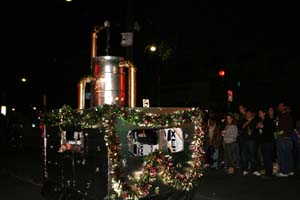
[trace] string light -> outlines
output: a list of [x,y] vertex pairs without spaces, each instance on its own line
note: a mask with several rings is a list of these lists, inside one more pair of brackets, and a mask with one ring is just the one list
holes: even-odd
[[[162,114],[146,113],[140,109],[126,108],[115,105],[108,105],[98,106],[97,109],[88,109],[84,111],[73,110],[70,106],[65,105],[56,112],[52,112],[46,115],[41,121],[48,126],[59,126],[62,130],[71,127],[75,127],[81,130],[85,128],[99,128],[103,130],[105,142],[108,149],[108,157],[110,161],[109,171],[111,176],[111,185],[115,193],[110,196],[110,200],[119,198],[128,199],[138,199],[147,196],[150,192],[155,181],[159,179],[165,184],[170,186],[178,190],[187,191],[191,190],[195,184],[202,176],[204,153],[202,147],[204,134],[202,130],[202,112],[196,108],[189,111],[180,111],[170,114]],[[122,160],[120,140],[116,132],[115,125],[117,119],[122,119],[133,125],[138,126],[154,128],[158,128],[179,127],[184,124],[192,123],[194,127],[193,137],[189,147],[191,153],[190,158],[187,162],[174,165],[171,156],[160,150],[157,150],[151,154],[145,157],[145,162],[140,170],[132,176],[124,176]],[[176,170],[176,166],[186,166],[183,173]],[[154,188],[157,194],[160,188]]]

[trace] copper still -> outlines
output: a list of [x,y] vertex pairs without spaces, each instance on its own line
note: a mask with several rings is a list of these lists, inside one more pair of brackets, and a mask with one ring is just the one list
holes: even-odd
[[86,101],[86,85],[90,83],[90,103],[89,107],[93,107],[102,105],[107,104],[116,104],[122,106],[126,106],[126,70],[128,70],[128,107],[136,107],[136,69],[132,62],[121,57],[107,55],[105,56],[97,56],[97,41],[98,33],[103,30],[107,30],[107,47],[105,51],[108,55],[109,43],[109,31],[110,23],[107,21],[105,21],[104,26],[95,26],[92,33],[91,56],[91,75],[83,77],[78,84],[78,108],[83,109],[87,108]]

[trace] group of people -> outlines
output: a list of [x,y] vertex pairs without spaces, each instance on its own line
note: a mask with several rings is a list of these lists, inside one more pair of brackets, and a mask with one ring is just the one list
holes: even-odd
[[[227,113],[221,116],[216,113],[209,111],[207,117],[204,121],[205,127],[205,150],[206,154],[205,158],[205,167],[216,168],[225,167],[227,174],[235,174],[238,167],[242,172],[243,177],[249,174],[257,176],[261,176],[265,178],[270,178],[274,176],[284,177],[293,176],[296,171],[300,171],[300,125],[299,120],[293,118],[291,107],[287,106],[284,102],[280,102],[276,108],[271,107],[265,108],[261,108],[254,110],[244,105],[239,105],[239,109],[237,113]],[[278,170],[275,171],[276,166]]]

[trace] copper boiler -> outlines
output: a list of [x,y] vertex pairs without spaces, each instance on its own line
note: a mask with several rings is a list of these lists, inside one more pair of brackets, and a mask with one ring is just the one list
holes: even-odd
[[[110,25],[109,22],[106,21],[102,27],[96,26],[92,32],[92,36],[91,75],[84,77],[79,81],[78,86],[78,109],[84,109],[88,107],[94,107],[106,104],[116,104],[122,106],[126,106],[126,99],[128,99],[128,107],[136,107],[136,69],[130,60],[126,60],[122,57],[106,55],[107,56],[96,56],[97,48],[97,34],[102,30],[108,29]],[[86,105],[86,83],[90,84],[90,105]],[[126,98],[126,78],[128,81],[127,87],[128,94],[128,98]],[[128,70],[128,79],[126,76],[125,70]]]

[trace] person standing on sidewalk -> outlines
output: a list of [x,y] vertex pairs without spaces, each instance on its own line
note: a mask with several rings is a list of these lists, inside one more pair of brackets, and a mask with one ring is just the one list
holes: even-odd
[[240,132],[240,137],[241,147],[242,165],[241,167],[243,172],[243,176],[247,175],[249,173],[249,169],[251,171],[253,175],[259,176],[261,175],[258,171],[258,135],[256,126],[258,122],[256,117],[256,113],[249,109],[246,112],[246,117],[244,121],[243,122]]
[[273,176],[273,168],[274,148],[275,144],[274,133],[274,129],[272,119],[269,118],[266,112],[267,111],[263,109],[259,109],[258,112],[259,117],[259,121],[256,127],[259,131],[259,139],[261,150],[263,162],[263,164],[265,172],[265,176],[262,177],[264,178],[269,178]]
[[210,163],[210,168],[214,169],[218,169],[219,165],[219,149],[221,145],[221,140],[220,125],[219,121],[218,123],[214,114],[212,115],[211,115],[208,121],[208,146],[207,155],[209,155],[209,157],[207,158],[209,165]]
[[236,124],[232,115],[228,114],[226,117],[226,124],[225,128],[222,132],[223,136],[224,152],[224,155],[225,165],[227,168],[227,173],[229,174],[233,174],[235,170],[237,157],[239,152],[236,150],[238,150],[237,145],[238,145],[237,141],[238,133],[238,129]]
[[299,118],[296,122],[296,129],[295,127],[294,132],[296,136],[295,146],[296,150],[296,165],[295,165],[299,176],[300,172],[300,120]]
[[294,175],[294,171],[293,148],[293,143],[291,139],[291,135],[293,130],[293,119],[291,113],[288,111],[286,106],[284,102],[282,102],[278,104],[279,117],[278,120],[278,125],[276,128],[276,142],[277,156],[279,168],[279,173],[276,175],[279,177],[287,177],[293,175]]

